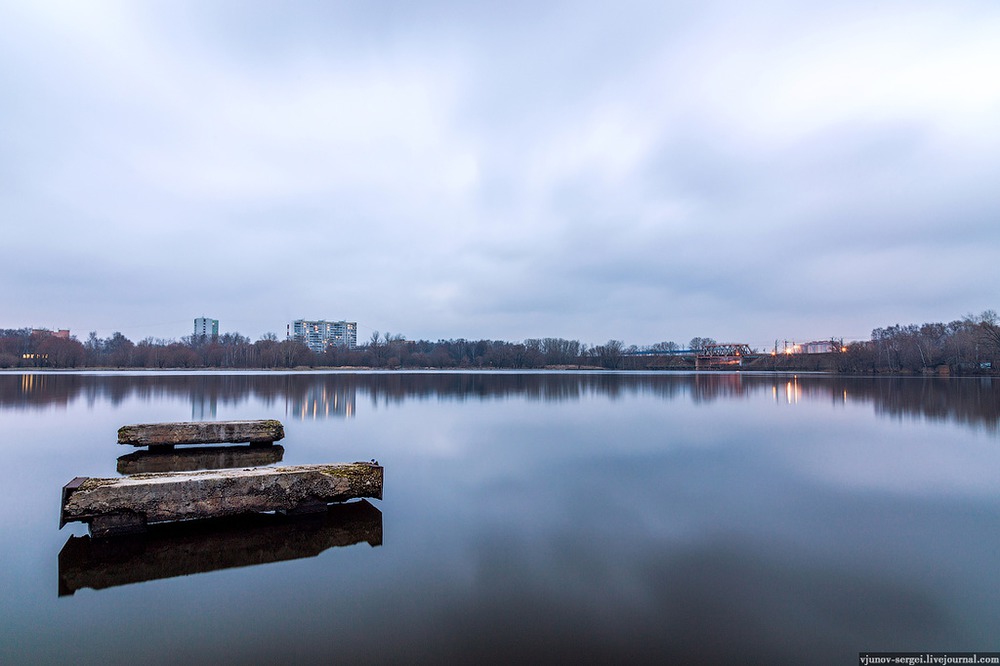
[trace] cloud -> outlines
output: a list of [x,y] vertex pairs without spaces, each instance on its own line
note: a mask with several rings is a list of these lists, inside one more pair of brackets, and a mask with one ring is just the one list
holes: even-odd
[[990,307],[1000,244],[995,187],[1000,151],[997,29],[1000,13],[991,3],[843,3],[831,7],[777,1],[755,4],[626,2],[612,10],[604,3],[505,4],[502,8],[450,2],[364,5],[223,3],[0,5],[0,80],[6,94],[0,131],[0,198],[6,247],[23,248],[0,266],[2,326],[45,325],[108,333],[128,321],[161,338],[187,335],[191,317],[206,313],[253,337],[300,317],[357,319],[364,329],[396,330],[412,338],[566,336],[599,343],[613,336],[636,344],[701,335],[747,340],[838,335],[884,325],[883,315],[906,321],[946,320]]

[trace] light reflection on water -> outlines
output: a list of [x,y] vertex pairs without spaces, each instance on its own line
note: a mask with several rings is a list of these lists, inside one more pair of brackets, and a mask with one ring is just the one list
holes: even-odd
[[[167,662],[298,660],[421,661],[601,661],[683,659],[694,662],[802,663],[844,663],[863,650],[1000,650],[1000,584],[995,553],[1000,552],[999,393],[988,380],[937,378],[848,378],[810,375],[546,373],[46,373],[0,375],[0,413],[7,473],[0,487],[4,535],[2,661]],[[167,535],[75,561],[73,595],[59,599],[60,553],[84,528],[56,529],[60,487],[75,476],[114,476],[121,449],[114,440],[120,424],[191,419],[278,418],[287,426],[282,465],[376,459],[386,467],[385,500],[375,503],[384,540],[378,548],[348,539],[334,548],[291,547],[301,533],[330,544],[331,522],[321,532],[254,527],[253,539]],[[172,547],[192,554],[194,563],[157,576],[142,548],[176,565]],[[210,567],[215,542],[252,553]]]

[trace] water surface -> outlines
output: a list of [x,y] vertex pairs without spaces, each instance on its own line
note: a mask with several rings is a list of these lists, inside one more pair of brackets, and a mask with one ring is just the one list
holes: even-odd
[[[707,663],[852,663],[860,650],[1000,650],[1000,490],[1000,392],[989,379],[859,378],[723,374],[485,373],[0,373],[0,422],[6,466],[0,490],[2,620],[0,662],[126,663],[316,661],[662,661],[665,657]],[[58,529],[60,488],[75,476],[117,476],[116,429],[131,422],[277,417],[286,425],[282,465],[378,459],[385,467],[385,498],[367,507],[298,522],[267,515],[217,526],[173,526],[134,541],[91,543],[81,523]]]

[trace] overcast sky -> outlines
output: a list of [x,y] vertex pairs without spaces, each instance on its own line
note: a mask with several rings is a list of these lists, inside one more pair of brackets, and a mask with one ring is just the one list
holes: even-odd
[[221,330],[257,337],[299,318],[357,320],[361,339],[380,329],[415,339],[566,337],[597,344],[612,338],[639,345],[702,336],[769,347],[778,339],[867,338],[874,326],[951,320],[1000,305],[1000,2],[987,1],[695,2],[210,2],[29,2],[0,0],[0,327],[70,328],[79,339],[120,331],[133,340],[189,336],[196,316],[219,318]]

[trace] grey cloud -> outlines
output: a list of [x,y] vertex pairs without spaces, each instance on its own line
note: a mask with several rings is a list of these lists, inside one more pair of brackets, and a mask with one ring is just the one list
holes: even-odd
[[6,90],[0,127],[0,206],[6,243],[43,252],[51,268],[40,278],[31,255],[20,254],[0,265],[2,326],[47,325],[108,333],[125,321],[163,338],[185,335],[189,318],[202,314],[245,323],[245,335],[281,330],[291,317],[343,317],[415,337],[519,338],[544,335],[641,343],[703,335],[752,340],[865,332],[888,321],[946,320],[993,306],[1000,238],[995,182],[1000,138],[991,121],[1000,105],[1000,85],[980,74],[1000,60],[990,29],[1000,27],[1000,14],[991,3],[841,3],[836,6],[775,3],[504,3],[173,3],[136,6],[96,3],[63,15],[43,8],[0,4],[0,21],[15,27],[0,37],[0,82]]

